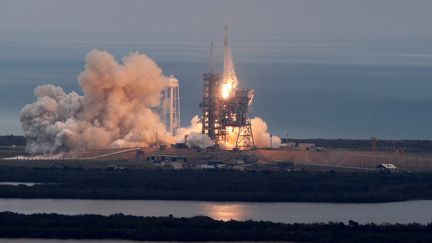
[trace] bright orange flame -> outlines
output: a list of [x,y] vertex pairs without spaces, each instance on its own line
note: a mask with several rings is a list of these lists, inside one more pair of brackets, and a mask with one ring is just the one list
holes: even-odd
[[231,94],[233,89],[233,85],[232,80],[228,80],[230,81],[224,83],[222,86],[222,97],[223,99],[227,99]]
[[[237,84],[236,77],[229,77],[224,80],[224,81],[221,88],[221,95],[223,99],[227,99],[234,96],[234,92],[236,88]],[[234,127],[228,126],[226,128],[226,132],[227,138],[225,142],[222,146],[224,146],[228,148],[233,148],[237,138],[238,133]]]
[[234,128],[230,126],[229,126],[227,127],[226,127],[228,134],[232,134],[234,132]]
[[227,126],[226,129],[226,141],[219,143],[220,146],[225,149],[233,149],[235,146],[237,140],[239,129],[235,127],[229,126]]

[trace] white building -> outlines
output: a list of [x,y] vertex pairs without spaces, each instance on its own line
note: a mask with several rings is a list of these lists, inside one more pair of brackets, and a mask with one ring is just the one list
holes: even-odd
[[395,173],[399,172],[399,170],[394,164],[388,163],[382,163],[377,166],[376,165],[376,169],[380,172],[387,173]]

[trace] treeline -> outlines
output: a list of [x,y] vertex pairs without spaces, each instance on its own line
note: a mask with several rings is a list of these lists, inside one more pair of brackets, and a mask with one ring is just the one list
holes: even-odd
[[120,239],[150,241],[262,241],[324,242],[432,242],[432,225],[409,224],[405,225],[397,224],[393,225],[387,224],[381,225],[371,224],[361,225],[350,220],[349,224],[339,223],[287,224],[258,221],[230,221],[226,222],[214,220],[203,216],[188,218],[160,217],[146,217],[128,216],[120,214],[108,216],[94,215],[84,215],[70,216],[54,214],[40,214],[26,215],[7,212],[0,212],[0,238],[36,238],[77,239]]
[[[371,150],[372,147],[370,139],[288,139],[289,142],[300,143],[313,143],[317,146],[327,148],[335,148],[355,150]],[[377,149],[380,151],[396,151],[398,150],[408,152],[432,152],[432,140],[381,140],[377,137]]]
[[33,182],[46,183],[32,186],[22,186],[0,185],[0,198],[65,198],[88,199],[145,199],[178,200],[236,201],[281,202],[349,202],[368,203],[428,199],[432,199],[432,173],[379,174],[375,173],[333,172],[301,173],[240,172],[232,171],[172,170],[119,170],[66,168],[60,169],[4,167],[0,167],[0,181]]
[[[304,139],[297,139],[291,138],[287,141],[297,143],[313,143],[320,147],[331,148],[337,148],[359,150],[371,150],[371,141],[368,139]],[[382,139],[377,138],[377,149],[381,151],[392,151],[400,149],[404,151],[415,152],[432,152],[432,140],[410,140],[406,139],[402,140],[388,140]],[[26,140],[24,136],[14,135],[0,135],[0,146],[10,146],[14,145],[19,146],[26,146]]]
[[19,146],[25,146],[26,144],[26,140],[24,136],[8,135],[0,135],[0,146],[10,146],[14,145]]

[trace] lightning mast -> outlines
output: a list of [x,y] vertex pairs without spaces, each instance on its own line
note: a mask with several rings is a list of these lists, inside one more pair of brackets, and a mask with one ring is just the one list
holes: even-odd
[[207,134],[213,141],[218,142],[224,139],[223,135],[224,133],[222,130],[223,128],[220,123],[220,110],[221,112],[220,103],[220,84],[221,82],[219,74],[213,71],[213,42],[211,42],[210,53],[209,68],[209,72],[203,74],[203,79],[202,102],[200,103],[200,107],[202,111],[202,134]]

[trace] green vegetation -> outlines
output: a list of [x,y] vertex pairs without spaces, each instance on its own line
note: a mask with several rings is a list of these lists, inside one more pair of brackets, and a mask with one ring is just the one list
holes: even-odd
[[347,224],[341,223],[287,224],[258,221],[232,221],[224,222],[201,216],[190,218],[156,217],[147,217],[127,216],[120,214],[108,216],[94,215],[86,215],[70,216],[54,214],[41,214],[25,215],[7,212],[1,212],[0,217],[0,238],[35,238],[80,239],[118,239],[141,240],[176,241],[283,241],[306,242],[432,242],[432,224],[426,225],[413,224],[403,225],[399,224],[391,225],[387,224],[383,225],[370,224],[362,225],[352,221]]
[[393,174],[333,172],[309,173],[280,173],[258,172],[214,171],[190,170],[119,170],[97,169],[67,168],[34,168],[0,167],[0,181],[18,181],[47,183],[33,186],[22,186],[0,185],[0,198],[65,198],[88,199],[146,199],[179,200],[241,201],[274,202],[358,202],[362,203],[398,201],[424,199],[432,199],[432,173],[415,173]]
[[[313,143],[319,147],[329,148],[344,149],[356,150],[371,151],[371,141],[367,139],[289,139],[289,142],[300,143]],[[402,150],[408,152],[432,152],[432,140],[383,140],[377,139],[377,149],[380,151],[391,151]]]
[[26,140],[24,136],[8,135],[3,135],[1,136],[0,137],[0,146],[13,146],[11,145],[20,146],[25,146],[26,144]]

